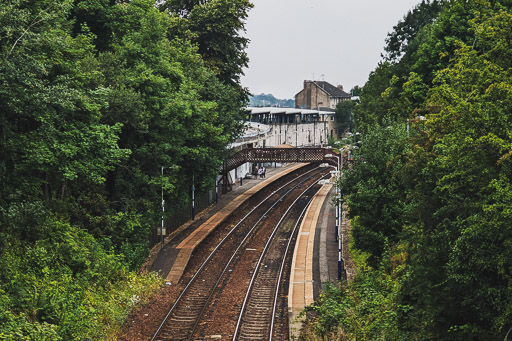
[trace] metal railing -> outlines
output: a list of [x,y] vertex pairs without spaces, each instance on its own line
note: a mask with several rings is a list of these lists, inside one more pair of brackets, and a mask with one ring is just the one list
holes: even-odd
[[337,166],[335,159],[325,157],[326,154],[333,154],[332,150],[324,148],[312,147],[308,148],[251,148],[245,149],[233,155],[225,160],[223,166],[221,173],[225,174],[231,170],[247,162],[278,162],[282,163],[295,162],[327,162]]
[[[189,199],[186,206],[176,210],[165,218],[165,236],[171,233],[187,222],[192,219],[193,214],[191,200],[191,196],[189,193]],[[214,188],[206,192],[195,194],[195,213],[196,215],[207,208],[216,201],[216,192]],[[154,226],[149,237],[150,246],[152,247],[161,241],[161,237],[159,233],[161,228],[160,226]],[[219,189],[219,199],[222,194]]]

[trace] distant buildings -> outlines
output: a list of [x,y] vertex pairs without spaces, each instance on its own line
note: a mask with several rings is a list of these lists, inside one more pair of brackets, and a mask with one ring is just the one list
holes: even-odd
[[[236,150],[248,148],[269,147],[311,147],[327,145],[330,138],[338,139],[341,133],[335,118],[335,109],[337,104],[342,101],[351,99],[351,95],[343,91],[341,86],[336,87],[324,81],[313,81],[305,80],[303,89],[295,97],[295,108],[287,108],[271,106],[257,107],[246,107],[246,132],[236,140],[230,147]],[[230,172],[228,180],[232,183],[250,173],[254,165],[245,164]]]
[[303,89],[295,95],[295,108],[281,108],[269,106],[247,108],[247,121],[267,126],[271,129],[264,136],[259,138],[257,143],[246,143],[246,147],[274,147],[280,145],[286,145],[297,147],[321,146],[327,144],[329,138],[339,138],[341,134],[335,116],[335,108],[339,102],[351,99],[351,95],[343,90],[342,85],[336,86],[324,81],[316,81],[304,80]]

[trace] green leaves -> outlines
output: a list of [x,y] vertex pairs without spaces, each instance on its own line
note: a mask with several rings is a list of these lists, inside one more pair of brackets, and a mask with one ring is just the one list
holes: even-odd
[[[390,62],[382,62],[371,75],[362,92],[361,103],[356,112],[364,137],[359,156],[361,161],[355,163],[352,170],[346,171],[342,183],[352,219],[353,249],[368,256],[362,266],[371,265],[374,276],[392,275],[400,289],[391,299],[389,321],[398,318],[399,324],[385,324],[374,318],[368,325],[388,336],[397,331],[416,339],[485,340],[504,339],[510,328],[512,270],[510,248],[511,233],[512,133],[511,110],[512,66],[510,58],[510,28],[512,24],[511,3],[507,1],[445,1],[437,19],[418,30],[412,20],[419,12],[409,14],[388,41]],[[386,311],[383,305],[370,305],[362,299],[350,305],[354,310],[366,308],[359,316],[379,315]],[[348,338],[361,335],[344,321],[354,313],[344,306],[337,318]],[[358,277],[372,288],[365,292],[368,298],[387,293],[387,288],[369,282],[366,272]],[[410,128],[406,138],[394,133],[407,124]],[[346,295],[357,295],[359,289],[349,285]],[[402,36],[408,42],[404,46],[397,38]],[[402,259],[406,263],[396,266],[396,259]],[[338,303],[346,304],[346,299],[337,297]],[[386,122],[386,114],[393,119]]]
[[[495,46],[500,46],[503,37],[486,28],[490,23],[497,24],[488,4],[482,2],[477,5],[481,10],[475,20],[471,21],[475,28],[474,47],[458,42],[451,65],[437,73],[426,105],[432,112],[427,121],[427,149],[432,151],[432,160],[423,166],[422,174],[428,174],[429,180],[415,175],[416,182],[428,182],[434,185],[418,191],[419,207],[428,207],[432,219],[424,220],[424,237],[418,238],[418,247],[412,259],[413,268],[421,269],[424,274],[415,273],[411,278],[412,289],[422,293],[416,307],[430,315],[438,323],[439,335],[446,333],[456,338],[474,337],[483,339],[502,334],[502,321],[509,308],[509,275],[501,271],[500,259],[508,252],[504,242],[510,237],[508,229],[504,225],[508,218],[495,210],[492,217],[483,210],[492,200],[498,179],[510,183],[510,177],[504,180],[504,174],[499,162],[510,150],[510,107],[508,87],[511,82],[510,73],[503,67],[508,64],[493,51]],[[500,21],[509,21],[511,16],[500,13]],[[458,4],[457,11],[466,10]],[[420,164],[421,155],[415,162]],[[429,275],[428,284],[423,284]],[[443,268],[442,273],[433,274]],[[471,295],[461,294],[470,291]],[[476,24],[480,20],[486,23]],[[454,19],[455,11],[450,18]]]
[[336,120],[339,124],[339,128],[342,132],[350,128],[350,131],[355,124],[353,117],[353,111],[355,107],[355,102],[351,101],[345,101],[339,102],[336,106]]
[[162,279],[152,276],[142,276],[138,278],[127,272],[119,257],[104,250],[94,238],[85,231],[57,221],[45,221],[48,236],[40,239],[32,247],[18,241],[14,245],[3,242],[0,263],[2,269],[0,287],[0,303],[2,307],[0,315],[0,328],[6,337],[46,339],[53,340],[86,339],[104,339],[110,332],[110,325],[116,325],[118,319],[123,318],[133,304],[132,297],[137,296],[139,302],[144,300],[148,294],[160,286]]
[[248,44],[248,39],[240,35],[243,31],[248,12],[253,6],[248,0],[225,0],[191,1],[175,0],[177,1],[166,1],[162,7],[171,9],[171,13],[175,13],[182,16],[182,30],[190,30],[193,35],[193,42],[198,44],[199,52],[208,63],[224,84],[238,84],[242,70],[248,63],[248,58],[245,49]]
[[[137,269],[148,253],[151,229],[160,218],[160,196],[163,189],[167,214],[187,204],[192,177],[198,190],[207,190],[216,176],[227,145],[241,130],[242,109],[247,99],[247,91],[238,83],[242,68],[247,65],[246,39],[239,36],[250,5],[248,1],[211,1],[178,5],[191,11],[189,19],[160,11],[152,0],[119,1],[105,0],[83,1],[0,1],[0,183],[0,338],[15,339],[31,338],[40,340],[104,339],[123,319],[134,304],[159,286],[161,281],[154,277],[134,277],[126,268]],[[167,167],[163,177],[160,172],[162,166]]]
[[385,243],[396,241],[399,237],[402,227],[406,222],[409,202],[398,172],[402,165],[401,155],[407,152],[408,147],[405,142],[406,136],[405,126],[401,124],[395,124],[384,129],[376,125],[362,137],[360,149],[355,150],[356,160],[353,169],[344,172],[342,179],[342,191],[349,205],[351,218],[358,217],[357,224],[353,226],[352,234],[357,248],[370,254],[370,265],[377,267],[380,262]]
[[308,326],[305,333],[311,332],[326,339],[367,340],[410,340],[413,336],[407,328],[402,328],[403,316],[409,313],[412,307],[397,305],[397,298],[401,289],[401,283],[392,277],[376,270],[361,269],[354,281],[344,286],[336,287],[329,282],[317,301],[305,309],[318,313]]

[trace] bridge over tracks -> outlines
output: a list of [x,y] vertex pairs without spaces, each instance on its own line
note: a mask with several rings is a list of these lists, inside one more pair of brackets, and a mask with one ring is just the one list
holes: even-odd
[[[226,191],[229,184],[227,177],[228,172],[248,162],[255,163],[269,163],[273,162],[284,163],[327,163],[333,166],[337,167],[339,161],[342,167],[347,164],[345,160],[339,159],[341,155],[334,152],[330,149],[324,148],[250,148],[244,149],[229,157],[224,161],[222,169],[220,173],[223,177],[219,181],[223,181],[223,190]],[[329,153],[333,156],[326,157]]]

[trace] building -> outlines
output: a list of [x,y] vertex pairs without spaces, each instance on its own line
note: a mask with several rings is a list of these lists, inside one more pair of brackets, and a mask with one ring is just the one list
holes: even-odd
[[[235,142],[231,143],[228,148],[234,151],[239,151],[246,148],[262,148],[269,147],[266,143],[270,138],[272,131],[270,126],[259,122],[244,122],[245,128],[243,134],[237,138]],[[243,178],[252,173],[253,169],[253,165],[249,163],[246,163],[229,172],[228,179],[231,184],[235,183],[238,179]]]
[[[335,117],[335,107],[341,101],[351,99],[351,95],[343,91],[341,86],[336,87],[324,81],[312,81],[304,80],[304,89],[295,95],[295,108],[263,107],[246,107],[246,131],[229,148],[239,150],[246,148],[271,147],[314,147],[327,145],[330,138],[336,139],[340,137],[340,133]],[[252,172],[254,165],[247,163],[237,168],[229,173],[228,178],[231,184],[244,177]]]
[[246,107],[248,121],[258,124],[262,124],[270,127],[270,131],[266,135],[263,142],[266,147],[273,147],[286,145],[293,147],[312,147],[324,145],[328,143],[328,138],[336,137],[337,130],[330,128],[331,122],[334,122],[334,111],[310,110],[304,109],[267,107]]
[[339,102],[351,99],[351,95],[343,91],[343,87],[340,85],[336,86],[324,81],[318,81],[304,80],[304,87],[300,92],[295,95],[295,107],[302,109],[318,109],[316,110],[329,109],[334,110]]

